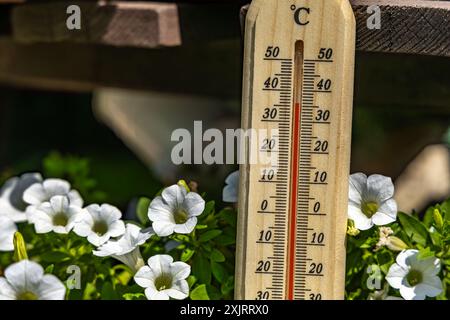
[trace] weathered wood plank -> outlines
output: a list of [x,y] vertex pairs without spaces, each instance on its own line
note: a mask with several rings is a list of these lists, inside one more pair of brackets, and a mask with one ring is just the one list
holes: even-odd
[[[125,88],[139,90],[192,94],[239,100],[241,95],[241,43],[238,39],[184,47],[162,48],[158,50],[151,50],[135,48],[122,48],[69,43],[24,45],[15,43],[10,39],[0,37],[0,84],[14,85],[41,89],[79,91],[88,91],[101,87]],[[441,114],[449,114],[450,93],[448,89],[450,69],[450,59],[442,57],[411,55],[389,55],[373,53],[358,53],[356,61],[355,84],[355,105],[370,107]]]
[[[450,57],[450,1],[412,0],[350,0],[353,8],[357,24],[356,50],[368,52],[403,53],[442,56],[446,56]],[[373,5],[379,6],[381,14],[381,29],[369,29],[367,26],[367,20],[373,13],[367,9]],[[244,6],[241,11],[241,21],[246,20],[242,17],[246,15],[248,6]]]
[[236,40],[185,47],[173,47],[150,50],[138,48],[122,48],[107,46],[100,46],[85,44],[62,43],[56,44],[34,44],[30,45],[18,44],[7,38],[0,37],[0,83],[44,89],[78,91],[89,91],[99,87],[109,87],[170,92],[188,93],[221,97],[239,97],[241,88],[241,79],[240,41]]
[[[60,1],[45,3],[31,3],[14,7],[13,29],[16,40],[23,43],[69,41],[153,48],[160,38],[160,44],[180,45],[182,37],[184,46],[194,41],[202,42],[240,37],[240,32],[237,26],[238,19],[237,4],[241,1],[233,1],[227,4],[220,1],[210,4],[200,4],[202,1],[187,1],[193,4],[178,4],[178,12],[174,4],[119,2],[82,2],[83,22],[87,25],[79,31],[68,31],[65,25],[67,16],[65,8],[74,2]],[[450,56],[450,1],[410,0],[351,0],[357,23],[357,50],[373,52],[403,53]],[[371,15],[366,9],[375,4],[381,8],[381,29],[367,29],[367,19]],[[155,28],[155,20],[159,21],[159,28]],[[245,7],[240,14],[245,15]]]
[[[63,2],[40,3],[21,5],[14,8],[12,14],[13,35],[16,40],[21,43],[52,42],[64,42],[68,41],[119,46],[127,46],[151,48],[161,46],[175,46],[181,44],[180,26],[176,4],[154,3],[118,2]],[[69,16],[66,11],[68,6],[77,4],[81,10],[81,30],[69,30],[66,25],[66,21]]]
[[[357,41],[356,46],[357,50],[374,52],[405,53],[421,54],[443,56],[450,56],[450,2],[446,1],[426,1],[416,0],[412,1],[394,0],[352,0],[353,7],[357,22]],[[374,3],[380,7],[381,11],[381,28],[377,29],[369,30],[366,25],[368,16],[367,8]]]

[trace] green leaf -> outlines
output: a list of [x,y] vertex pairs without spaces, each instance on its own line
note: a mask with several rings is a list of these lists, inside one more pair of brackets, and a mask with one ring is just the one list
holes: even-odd
[[214,201],[211,201],[207,202],[205,206],[205,210],[203,211],[202,215],[206,216],[213,212],[214,212],[215,207],[215,203]]
[[181,261],[184,262],[186,262],[190,260],[195,253],[195,250],[194,250],[187,248],[182,252],[181,259]]
[[197,254],[194,259],[193,263],[192,268],[193,275],[197,278],[200,283],[205,284],[210,284],[212,275],[211,274],[211,268],[209,260],[205,258],[202,254]]
[[221,288],[222,294],[226,295],[230,293],[234,290],[235,280],[234,276],[229,276],[227,280],[222,284]]
[[226,259],[222,252],[216,249],[213,249],[210,256],[211,261],[216,262],[224,262]]
[[137,216],[140,222],[144,225],[146,225],[148,222],[149,224],[148,211],[149,207],[151,203],[151,201],[150,199],[145,197],[141,197],[138,202],[137,207]]
[[217,237],[222,234],[222,231],[220,230],[211,230],[206,232],[201,235],[200,234],[199,241],[202,242],[206,242],[211,240]]
[[436,228],[432,227],[430,227],[429,232],[429,234],[433,244],[436,246],[441,246],[442,244],[442,235],[438,232]]
[[408,236],[413,241],[423,246],[426,246],[428,237],[428,232],[426,228],[420,221],[413,217],[401,212],[398,213],[399,220],[404,230]]
[[421,249],[419,250],[418,259],[421,260],[425,260],[432,257],[435,257],[435,253],[428,247],[427,248]]
[[45,269],[45,274],[52,274],[55,266],[54,264],[52,264],[48,265]]
[[105,282],[102,287],[101,296],[102,300],[119,300],[119,297],[114,289],[112,284],[109,282]]
[[122,297],[126,300],[146,300],[145,295],[142,293],[126,293],[125,295],[124,293]]
[[67,254],[62,252],[54,251],[50,251],[46,252],[41,255],[41,259],[46,262],[53,263],[57,263],[70,259],[70,256]]
[[224,209],[219,213],[220,218],[222,219],[231,226],[234,227],[236,227],[237,219],[237,215],[235,210],[228,208]]
[[203,284],[203,285],[198,286],[191,292],[190,297],[191,299],[195,301],[202,300],[210,300],[206,287],[207,286]]
[[189,276],[187,280],[189,287],[190,288],[194,287],[193,286],[197,281],[196,277],[192,275],[190,276]]
[[229,275],[227,271],[223,265],[212,261],[211,264],[211,269],[214,277],[219,283],[223,284]]

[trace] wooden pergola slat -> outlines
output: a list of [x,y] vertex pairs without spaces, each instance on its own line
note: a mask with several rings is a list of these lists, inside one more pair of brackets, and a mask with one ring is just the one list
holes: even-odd
[[[14,39],[20,43],[43,43],[76,42],[149,48],[167,45],[176,45],[189,44],[190,40],[202,37],[207,41],[215,38],[219,40],[223,37],[239,37],[239,29],[233,28],[238,12],[231,13],[237,7],[220,1],[214,4],[204,4],[199,0],[190,5],[182,4],[143,2],[116,2],[104,1],[84,2],[59,1],[44,3],[27,3],[15,6],[12,12],[12,27]],[[450,56],[450,1],[412,0],[351,0],[357,23],[357,50],[372,52],[403,53]],[[81,30],[67,30],[66,25],[66,8],[72,4],[80,5],[82,12],[83,26]],[[378,5],[381,10],[381,29],[367,29],[367,20],[373,14],[367,10],[373,5]],[[212,37],[207,37],[208,31]],[[225,16],[227,20],[220,18]]]
[[[103,2],[92,1],[83,3],[91,10],[84,23],[90,24],[89,32],[57,32],[54,27],[65,22],[65,5],[70,2],[28,3],[13,6],[13,37],[0,30],[0,83],[54,90],[88,91],[100,87],[110,87],[206,95],[224,98],[239,97],[241,86],[241,32],[239,24],[240,1],[230,1],[226,3],[198,4],[145,3]],[[402,0],[352,0],[358,26],[357,49],[366,52],[419,54],[437,56],[443,73],[448,72],[450,49],[450,1]],[[382,10],[382,29],[369,31],[365,26],[368,6],[375,3],[380,5]],[[448,100],[448,93],[444,90],[436,90],[435,105],[442,109]],[[357,90],[357,99],[369,103],[382,98],[378,93],[369,99]],[[419,99],[410,102],[415,105],[426,104],[429,98]],[[35,14],[44,11],[48,13],[46,20],[39,19]],[[48,23],[55,17],[59,17],[58,24]],[[399,95],[408,101],[409,92]],[[17,21],[29,21],[30,25],[22,24]],[[0,19],[2,10],[9,7],[0,6]],[[40,20],[47,28],[37,25]],[[382,90],[390,90],[392,84]]]

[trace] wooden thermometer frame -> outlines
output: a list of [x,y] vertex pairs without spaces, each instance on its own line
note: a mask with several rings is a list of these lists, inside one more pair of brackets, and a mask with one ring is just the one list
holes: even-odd
[[[350,157],[355,44],[355,19],[348,0],[253,0],[246,17],[242,129],[259,129],[274,133],[261,144],[253,139],[244,146],[246,162],[241,169],[237,249],[236,298],[240,300],[296,299],[315,300],[343,299],[345,280],[345,240],[347,221],[348,181]],[[250,161],[254,143],[258,143],[257,154],[277,155],[276,164],[254,163]]]

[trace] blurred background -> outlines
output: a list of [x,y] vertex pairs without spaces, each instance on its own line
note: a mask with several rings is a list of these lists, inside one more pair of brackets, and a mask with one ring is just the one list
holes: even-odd
[[[241,5],[246,1],[234,1],[230,3],[216,3],[206,6],[182,4],[175,7],[177,21],[173,20],[171,8],[158,9],[161,21],[167,13],[181,30],[182,38],[170,43],[146,43],[142,46],[107,42],[118,38],[83,41],[27,38],[27,31],[14,23],[28,15],[20,11],[14,15],[15,5],[9,4],[0,5],[0,183],[13,174],[44,170],[65,176],[71,174],[58,167],[86,161],[89,174],[95,181],[95,189],[103,192],[97,197],[127,210],[131,200],[139,196],[152,196],[164,185],[173,183],[182,178],[197,181],[201,191],[206,191],[210,199],[220,200],[225,177],[238,166],[173,165],[170,158],[174,144],[171,140],[172,131],[180,127],[193,131],[193,121],[202,119],[204,128],[236,128],[240,126],[242,71]],[[402,211],[421,210],[428,205],[450,197],[450,58],[435,56],[358,52],[356,59],[355,93],[353,127],[352,172],[377,173],[392,177],[396,183],[397,197]]]

